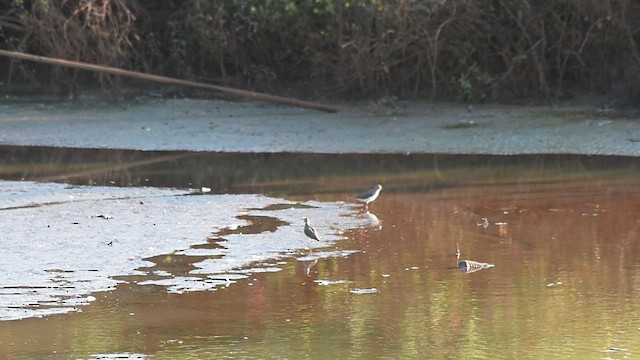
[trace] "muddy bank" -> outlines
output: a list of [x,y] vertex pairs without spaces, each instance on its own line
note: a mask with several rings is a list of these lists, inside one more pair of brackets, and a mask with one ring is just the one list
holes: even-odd
[[370,104],[347,106],[345,111],[335,114],[254,102],[233,102],[213,100],[138,98],[117,106],[103,103],[92,96],[66,103],[45,98],[9,98],[0,102],[0,144],[7,145],[150,150],[177,150],[229,152],[381,153],[520,154],[570,154],[640,156],[640,116],[636,113],[625,113],[600,110],[599,104],[589,103],[580,105],[550,107],[546,106],[463,105],[418,103],[400,103],[393,106]]

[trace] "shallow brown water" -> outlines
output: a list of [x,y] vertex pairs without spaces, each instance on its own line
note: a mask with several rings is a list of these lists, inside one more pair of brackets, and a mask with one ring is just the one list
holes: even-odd
[[[301,159],[289,164],[296,176],[258,176],[248,180],[240,176],[225,184],[236,190],[281,193],[292,199],[347,200],[353,191],[380,182],[384,187],[382,195],[370,206],[370,227],[345,233],[347,239],[338,243],[338,248],[362,250],[345,258],[318,259],[307,275],[303,261],[289,260],[278,273],[257,274],[217,291],[169,295],[162,287],[136,285],[133,276],[115,292],[93,294],[98,299],[79,313],[0,323],[0,358],[25,359],[90,358],[95,354],[145,354],[157,359],[244,358],[446,358],[465,359],[502,358],[632,358],[640,356],[640,252],[640,183],[634,159],[615,160],[582,158],[530,157],[509,159],[485,157],[457,160],[461,165],[434,168],[432,158],[375,157],[358,161],[345,156],[343,169],[336,165],[330,176],[305,176]],[[466,274],[456,269],[456,243],[462,252],[461,258],[495,264],[494,268]],[[259,231],[273,229],[268,219],[253,219],[264,223],[249,228]],[[167,182],[146,172],[138,177],[157,184]],[[360,176],[346,169],[358,165]],[[204,186],[189,177],[182,181]],[[361,290],[377,289],[376,293],[356,293]],[[129,174],[136,178],[136,170],[130,167]],[[190,265],[171,263],[172,267]],[[481,226],[485,217],[489,226]]]

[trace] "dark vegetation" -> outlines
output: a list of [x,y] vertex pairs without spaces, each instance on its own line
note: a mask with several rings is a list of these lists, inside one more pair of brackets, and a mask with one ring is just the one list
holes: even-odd
[[[0,48],[250,89],[287,94],[287,88],[297,96],[316,97],[375,97],[456,98],[475,101],[490,100],[508,100],[530,97],[549,99],[568,99],[579,93],[610,94],[640,104],[640,2],[635,0],[387,0],[264,0],[258,1],[214,0],[0,0]],[[121,87],[117,78],[44,65],[1,59],[0,68],[5,81],[30,80],[49,88],[63,84],[70,89],[97,76],[104,87]]]

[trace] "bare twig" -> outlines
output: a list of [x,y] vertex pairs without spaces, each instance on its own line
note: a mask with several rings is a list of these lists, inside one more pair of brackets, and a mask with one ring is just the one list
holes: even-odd
[[442,32],[445,27],[450,23],[455,20],[456,12],[456,8],[454,5],[451,15],[443,22],[438,26],[433,37],[426,36],[431,46],[432,51],[430,55],[431,61],[430,60],[431,83],[431,100],[434,100],[437,90],[437,86],[436,73],[438,66],[438,53],[439,51],[438,46],[439,39]]
[[61,59],[46,57],[23,53],[4,50],[0,50],[0,56],[5,56],[13,58],[78,69],[134,78],[162,83],[207,89],[217,91],[225,94],[277,103],[329,112],[337,112],[342,110],[338,107],[300,100],[233,88],[214,85],[185,80],[143,73],[116,68]]

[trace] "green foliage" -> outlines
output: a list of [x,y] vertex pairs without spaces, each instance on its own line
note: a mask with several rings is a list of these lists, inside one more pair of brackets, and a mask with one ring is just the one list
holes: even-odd
[[458,79],[452,78],[452,82],[458,87],[458,97],[463,100],[467,100],[471,99],[472,94],[473,86],[470,79],[464,74],[460,74]]

